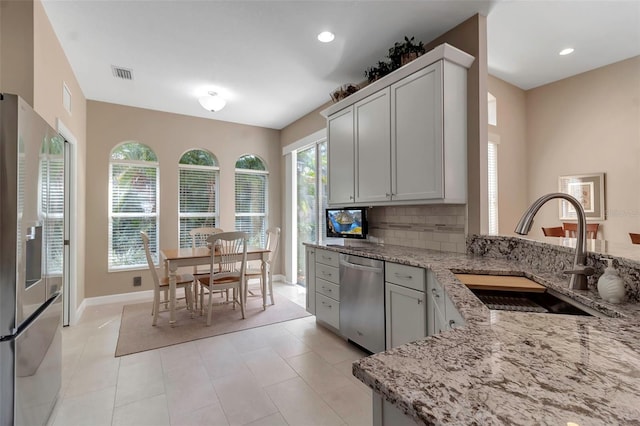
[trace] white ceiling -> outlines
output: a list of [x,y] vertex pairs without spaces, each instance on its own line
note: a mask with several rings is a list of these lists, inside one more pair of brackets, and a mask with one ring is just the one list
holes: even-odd
[[[104,0],[43,0],[46,11],[86,97],[95,100],[278,129],[287,125],[329,100],[329,93],[340,84],[364,81],[364,70],[386,55],[387,49],[406,35],[427,42],[478,12],[488,17],[488,60],[491,73],[524,89],[534,87],[640,54],[640,0],[626,1],[498,1],[494,0],[396,1],[268,1]],[[207,112],[199,104],[196,98],[213,89],[228,98],[227,107],[216,113]],[[114,78],[111,65],[133,69],[133,82]],[[315,35],[324,30],[335,32],[337,38],[329,45],[318,42]],[[569,46],[576,49],[574,54],[560,58],[557,51]]]

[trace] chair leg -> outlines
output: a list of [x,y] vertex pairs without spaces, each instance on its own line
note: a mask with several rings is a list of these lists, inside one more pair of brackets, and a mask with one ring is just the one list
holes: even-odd
[[213,294],[211,287],[209,287],[208,307],[207,322],[207,326],[209,326],[211,325],[212,305],[212,292]]
[[[245,301],[244,296],[242,291],[238,291],[240,299],[240,304],[242,316],[242,319],[245,319]],[[235,293],[235,288],[234,291]]]
[[156,327],[158,317],[158,313],[160,306],[160,297],[159,290],[156,289],[154,292],[154,301],[153,314],[153,318],[152,325]]
[[204,314],[204,304],[203,300],[204,296],[204,285],[200,284],[200,316],[203,316]]
[[273,281],[272,277],[272,273],[271,268],[269,268],[268,275],[268,282],[269,294],[272,306],[273,305],[275,304],[274,300],[274,296],[272,283]]

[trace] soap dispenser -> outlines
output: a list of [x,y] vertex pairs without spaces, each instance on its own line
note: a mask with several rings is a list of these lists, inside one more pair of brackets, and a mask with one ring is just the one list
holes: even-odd
[[604,272],[598,280],[597,287],[599,294],[604,301],[611,303],[620,303],[624,300],[625,292],[624,283],[618,272],[612,265],[612,259],[605,259],[608,265]]

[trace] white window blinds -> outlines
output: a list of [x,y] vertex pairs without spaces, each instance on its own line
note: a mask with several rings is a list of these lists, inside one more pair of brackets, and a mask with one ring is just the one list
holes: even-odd
[[48,275],[61,275],[63,272],[64,250],[64,157],[58,155],[52,156],[46,155],[42,155],[40,161],[40,216],[44,222],[44,232],[43,239],[46,255],[44,266],[45,270]]
[[499,146],[495,143],[489,141],[488,146],[488,214],[489,218],[488,231],[490,235],[498,235],[498,155],[497,150]]
[[236,168],[235,189],[236,230],[249,233],[249,244],[251,245],[264,247],[267,223],[267,172],[263,171],[241,170]]
[[191,247],[192,242],[189,233],[193,228],[208,227],[217,227],[218,219],[218,190],[219,172],[217,168],[206,166],[191,166],[180,164],[180,171],[179,218],[179,231],[180,247]]
[[110,210],[109,233],[110,237],[109,246],[109,269],[118,269],[140,267],[146,266],[147,263],[140,235],[140,230],[148,233],[150,240],[150,247],[153,257],[157,262],[158,244],[157,234],[158,180],[158,168],[156,162],[126,161],[113,161],[110,165]]

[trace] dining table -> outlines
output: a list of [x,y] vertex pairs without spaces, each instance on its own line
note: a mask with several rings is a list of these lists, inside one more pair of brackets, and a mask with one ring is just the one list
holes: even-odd
[[[195,248],[177,248],[161,249],[160,252],[164,263],[165,275],[169,277],[169,299],[170,323],[173,327],[175,323],[176,279],[176,273],[178,268],[191,266],[204,265],[209,264],[211,260],[211,249],[208,247],[199,247]],[[265,248],[249,246],[247,249],[247,261],[261,260],[263,308],[266,309],[267,259],[268,261],[269,250]],[[241,284],[246,286],[246,283]]]

